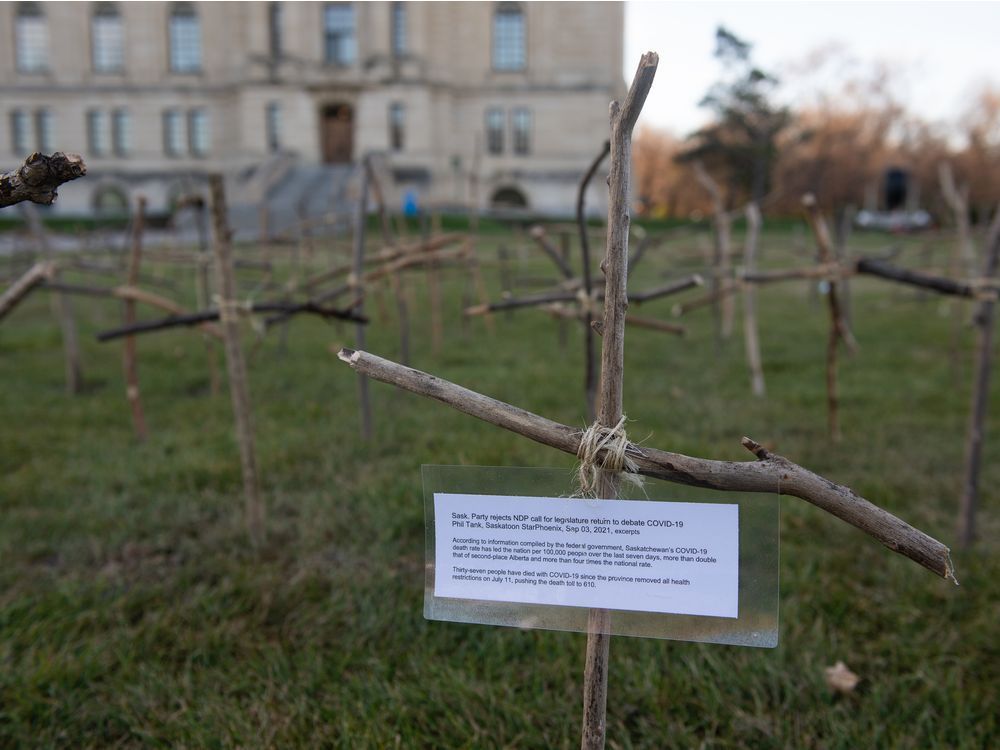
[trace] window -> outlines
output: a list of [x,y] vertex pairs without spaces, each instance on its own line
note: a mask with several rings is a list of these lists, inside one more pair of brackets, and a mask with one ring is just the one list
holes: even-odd
[[281,148],[281,109],[280,104],[273,102],[266,105],[265,116],[265,127],[268,151],[273,152],[278,152]]
[[31,144],[31,123],[29,113],[23,110],[15,110],[11,112],[11,124],[12,146],[13,152],[22,158],[28,154],[26,153],[32,150]]
[[326,4],[324,9],[325,57],[326,62],[341,65],[348,65],[354,62],[356,49],[355,44],[354,9],[351,3],[340,2]]
[[36,134],[38,150],[44,153],[49,154],[54,151],[54,120],[51,111],[47,109],[43,109],[36,112]]
[[92,60],[94,71],[99,73],[120,72],[124,67],[124,41],[123,22],[116,5],[109,3],[99,3],[95,11],[92,20]]
[[529,109],[523,108],[513,109],[512,118],[512,128],[513,132],[512,137],[514,153],[518,155],[530,155],[531,147],[532,113]]
[[391,45],[393,56],[398,58],[406,55],[407,51],[407,10],[404,2],[393,2],[391,12]]
[[176,157],[182,155],[184,148],[184,125],[181,113],[177,110],[171,110],[164,111],[163,121],[164,151],[166,155]]
[[269,48],[271,59],[279,59],[282,55],[282,4],[279,2],[269,2],[268,7],[269,41]]
[[112,147],[115,154],[120,157],[128,155],[131,150],[132,145],[131,140],[131,119],[128,111],[124,109],[115,109],[112,114]]
[[210,135],[208,115],[206,109],[194,109],[189,112],[189,146],[191,154],[195,156],[205,156],[209,152],[210,146]]
[[201,36],[200,21],[194,8],[188,3],[177,3],[172,8],[169,21],[169,63],[171,72],[184,73],[199,72],[201,68]]
[[389,124],[390,146],[393,151],[401,151],[404,145],[405,108],[403,104],[399,102],[392,102],[389,108]]
[[87,111],[87,136],[88,150],[91,155],[97,157],[105,155],[108,150],[108,136],[107,121],[104,113],[96,110]]
[[494,15],[493,24],[493,66],[495,70],[504,71],[512,71],[523,70],[525,66],[525,31],[524,14],[519,4],[515,3],[499,3]]
[[128,198],[124,191],[117,186],[105,185],[97,188],[92,199],[94,212],[103,217],[128,215]]
[[20,3],[17,11],[15,23],[15,46],[16,64],[18,72],[45,72],[48,68],[49,38],[47,20],[39,3]]
[[496,155],[503,153],[504,147],[504,113],[502,109],[498,108],[491,108],[486,110],[486,136],[488,153]]

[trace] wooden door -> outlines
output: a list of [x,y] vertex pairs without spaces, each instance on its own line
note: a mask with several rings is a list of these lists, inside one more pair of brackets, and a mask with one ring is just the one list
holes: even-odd
[[321,134],[323,158],[326,163],[343,163],[352,161],[353,141],[353,111],[349,104],[336,104],[327,106],[322,110],[321,127]]

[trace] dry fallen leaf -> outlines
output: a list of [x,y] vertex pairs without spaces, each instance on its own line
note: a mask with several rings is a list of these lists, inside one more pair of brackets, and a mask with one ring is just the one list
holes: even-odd
[[851,671],[843,662],[839,661],[832,667],[828,667],[824,670],[827,683],[830,688],[842,694],[849,694],[854,690],[860,680],[859,676]]

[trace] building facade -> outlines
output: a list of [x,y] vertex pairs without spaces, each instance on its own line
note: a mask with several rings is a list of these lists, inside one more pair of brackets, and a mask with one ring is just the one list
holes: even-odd
[[[140,189],[159,211],[211,169],[224,171],[247,201],[304,165],[347,165],[368,153],[386,154],[398,198],[435,203],[523,206],[538,212],[570,213],[578,180],[608,135],[608,101],[622,95],[623,9],[622,3],[488,2],[197,2],[10,2],[0,4],[0,32],[9,43],[0,46],[0,144],[9,168],[33,150],[78,152],[85,157],[90,176],[61,190],[61,211],[113,210]],[[601,211],[604,191],[595,190],[590,205]]]

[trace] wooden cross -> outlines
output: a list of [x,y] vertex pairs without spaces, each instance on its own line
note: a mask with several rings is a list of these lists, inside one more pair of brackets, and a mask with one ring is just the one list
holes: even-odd
[[[634,459],[641,474],[683,484],[736,492],[775,492],[800,497],[868,533],[894,551],[904,555],[945,578],[955,581],[948,547],[844,487],[823,478],[766,449],[747,437],[742,444],[756,456],[756,462],[715,461],[636,446]],[[609,213],[606,254],[602,266],[605,277],[599,423],[613,429],[622,415],[624,330],[628,296],[626,292],[629,218],[628,195],[632,129],[652,82],[659,59],[655,53],[644,54],[623,105],[611,104],[611,159]],[[465,413],[539,442],[575,455],[580,447],[581,431],[520,409],[428,374],[361,351],[343,349],[338,356],[360,374],[436,400]],[[592,610],[589,617],[585,673],[582,747],[586,750],[604,747],[606,722],[607,671],[610,635],[609,613],[605,610]],[[600,497],[616,497],[617,475],[600,472]]]

